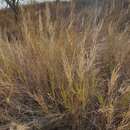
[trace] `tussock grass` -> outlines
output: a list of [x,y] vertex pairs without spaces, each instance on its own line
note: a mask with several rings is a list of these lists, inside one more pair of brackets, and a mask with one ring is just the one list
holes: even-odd
[[[130,45],[129,30],[130,26],[128,17],[130,14],[128,9],[110,9],[103,11],[105,9],[100,7],[98,11],[93,9],[85,9],[75,14],[74,10],[69,14],[68,19],[66,19],[56,16],[55,20],[50,16],[51,12],[47,5],[45,19],[43,20],[42,12],[38,12],[37,19],[34,19],[29,12],[22,11],[19,23],[19,29],[22,38],[13,40],[4,40],[0,39],[0,122],[1,126],[7,123],[16,122],[17,127],[18,130],[26,130],[26,126],[17,124],[24,124],[28,127],[38,129],[39,124],[34,121],[42,117],[53,114],[64,114],[69,116],[70,121],[67,126],[65,125],[65,129],[71,126],[71,129],[76,130],[88,130],[92,129],[97,130],[128,130],[130,127],[130,82],[129,80],[130,76],[129,64],[130,66]],[[54,118],[51,122],[62,119],[60,117],[56,117],[59,119]],[[64,129],[59,126],[58,125],[59,129]],[[45,124],[42,124],[43,129]]]

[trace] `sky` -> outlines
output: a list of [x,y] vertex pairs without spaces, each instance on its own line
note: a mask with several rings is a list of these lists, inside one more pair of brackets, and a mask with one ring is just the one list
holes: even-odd
[[[3,1],[5,0],[0,0],[0,8],[4,8],[6,5]],[[40,2],[51,1],[56,1],[54,0],[35,0],[36,2]],[[28,3],[30,1],[28,0],[24,0],[24,3]]]

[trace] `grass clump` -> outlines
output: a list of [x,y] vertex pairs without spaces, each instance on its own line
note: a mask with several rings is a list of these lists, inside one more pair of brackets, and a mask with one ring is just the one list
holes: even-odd
[[24,125],[31,129],[47,129],[51,130],[56,129],[91,130],[129,130],[130,124],[130,84],[129,80],[130,76],[129,66],[130,61],[130,57],[129,53],[130,49],[130,45],[129,30],[130,26],[127,18],[129,15],[129,9],[109,9],[104,12],[104,8],[99,8],[99,13],[95,13],[95,9],[91,8],[90,9],[86,8],[76,13],[72,11],[69,13],[68,20],[57,16],[54,18],[50,16],[51,12],[49,6],[47,6],[45,16],[40,12],[32,14],[22,11],[19,23],[17,24],[19,28],[21,38],[5,39],[0,38],[0,101],[1,99],[0,108],[0,122],[1,126],[12,122],[16,122],[16,124],[24,124],[22,125],[18,125],[19,130],[25,130]]

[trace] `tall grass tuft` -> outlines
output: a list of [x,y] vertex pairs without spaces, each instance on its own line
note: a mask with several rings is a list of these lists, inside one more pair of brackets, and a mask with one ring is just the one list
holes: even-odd
[[[130,26],[129,21],[130,9],[110,9],[104,10],[104,7],[95,9],[89,7],[79,11],[74,9],[68,13],[67,19],[65,18],[64,9],[60,8],[61,5],[57,6],[57,9],[62,10],[55,17],[53,12],[48,4],[44,12],[41,10],[37,12],[33,11],[28,12],[21,8],[20,20],[17,26],[19,29],[20,37],[13,39],[0,39],[0,125],[4,125],[12,122],[16,122],[16,124],[24,124],[28,127],[38,129],[39,123],[34,121],[41,119],[46,116],[55,114],[66,115],[70,117],[63,120],[69,120],[64,129],[83,130],[128,130],[130,127],[130,72],[129,68],[130,62],[130,40],[129,36],[130,32],[129,30]],[[17,130],[25,130],[24,125],[17,125]],[[49,122],[53,122],[62,118],[57,117]],[[55,128],[63,129],[58,124]],[[46,122],[42,127],[47,124]]]

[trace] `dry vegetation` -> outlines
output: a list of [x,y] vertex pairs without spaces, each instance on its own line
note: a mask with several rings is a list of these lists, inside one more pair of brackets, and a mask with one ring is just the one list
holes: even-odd
[[32,17],[32,13],[22,10],[21,11],[20,20],[16,25],[17,29],[20,34],[21,38],[19,37],[11,39],[8,38],[0,39],[0,130],[8,130],[6,129],[15,130],[130,130],[130,36],[130,9],[112,8],[108,8],[105,4],[103,8],[94,9],[89,7],[75,13],[72,9],[66,18],[60,13],[61,7],[57,6],[55,18],[51,17],[51,12],[49,6],[46,6],[46,9],[33,13],[36,18]]

